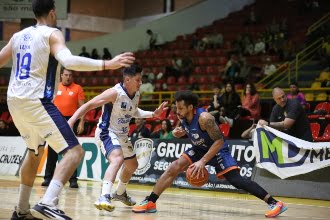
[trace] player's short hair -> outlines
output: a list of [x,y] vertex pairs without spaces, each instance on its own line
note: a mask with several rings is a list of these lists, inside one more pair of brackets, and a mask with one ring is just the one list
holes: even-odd
[[195,94],[190,90],[185,90],[187,91],[180,91],[176,92],[175,97],[175,101],[177,102],[184,101],[184,102],[186,106],[193,105],[193,107],[197,107],[198,103],[198,96]]
[[32,7],[34,14],[37,18],[40,17],[45,16],[43,15],[48,15],[48,14],[51,10],[55,9],[55,1],[53,0],[33,0],[32,3]]
[[126,76],[134,76],[138,74],[141,74],[142,72],[142,68],[137,64],[132,64],[131,66],[123,69],[123,74],[124,78]]

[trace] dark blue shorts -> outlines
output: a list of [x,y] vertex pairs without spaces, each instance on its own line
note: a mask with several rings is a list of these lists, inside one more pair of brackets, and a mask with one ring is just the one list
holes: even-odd
[[[239,168],[235,159],[231,156],[230,151],[227,144],[225,142],[225,146],[223,146],[220,150],[206,165],[210,165],[214,167],[216,171],[216,174],[218,178],[223,178],[223,174],[224,174],[231,170],[235,169],[239,169]],[[198,161],[208,152],[196,146],[193,146],[193,147],[186,150],[182,155],[184,157],[192,164]]]

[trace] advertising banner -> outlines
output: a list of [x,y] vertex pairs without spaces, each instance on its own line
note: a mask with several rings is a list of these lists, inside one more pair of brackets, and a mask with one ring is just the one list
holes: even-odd
[[[145,184],[155,184],[162,174],[172,162],[179,158],[184,151],[192,146],[188,139],[176,139],[166,140],[141,138],[134,143],[134,145],[139,165],[130,182]],[[232,155],[237,161],[240,168],[240,173],[243,178],[251,178],[255,161],[254,150],[251,142],[239,140],[229,140],[228,142]],[[225,180],[221,180],[216,177],[214,167],[207,166],[210,175],[208,183],[201,187],[203,189],[227,191],[236,191],[238,190]],[[188,184],[185,177],[185,173],[181,173],[173,182],[174,186],[186,188],[195,188]]]

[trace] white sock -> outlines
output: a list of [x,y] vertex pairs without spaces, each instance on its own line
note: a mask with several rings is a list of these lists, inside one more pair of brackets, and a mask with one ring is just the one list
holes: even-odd
[[113,183],[109,181],[104,180],[102,186],[102,190],[101,195],[111,194],[109,193],[111,193],[111,189],[113,185]]
[[120,179],[117,186],[116,194],[117,192],[117,195],[122,195],[126,190],[126,189],[128,182],[127,183],[123,183]]
[[54,204],[56,199],[57,199],[59,194],[63,187],[63,185],[61,181],[56,180],[52,179],[50,183],[43,198],[42,199],[42,203],[52,205],[57,205],[55,204]]
[[23,214],[27,213],[30,207],[29,206],[29,201],[32,189],[32,187],[22,184],[20,184],[19,193],[19,199],[18,203],[17,210],[19,213]]

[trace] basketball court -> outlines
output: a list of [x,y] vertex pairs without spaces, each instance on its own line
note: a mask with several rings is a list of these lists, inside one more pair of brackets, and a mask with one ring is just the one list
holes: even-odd
[[[127,220],[166,220],[170,219],[181,220],[206,220],[210,219],[233,220],[251,220],[268,219],[263,215],[267,208],[266,204],[253,196],[244,194],[228,193],[211,191],[193,190],[175,188],[167,189],[157,202],[158,213],[138,214],[132,212],[130,207],[128,207],[119,202],[115,202],[116,208],[113,212],[100,211],[94,208],[93,204],[100,195],[101,187],[101,183],[93,181],[79,181],[80,189],[71,189],[66,185],[61,194],[59,206],[63,210],[74,219],[85,220],[95,219],[96,220],[110,219]],[[296,219],[303,220],[328,220],[330,215],[330,201],[313,200],[289,198],[278,198],[286,203],[289,209],[276,219],[292,220]],[[8,220],[11,216],[18,199],[19,178],[11,176],[0,176],[0,220]],[[152,191],[152,186],[132,185],[129,185],[129,194],[139,202]],[[44,193],[46,188],[40,186],[43,178],[37,178],[34,189],[32,193],[31,204],[34,205]]]

